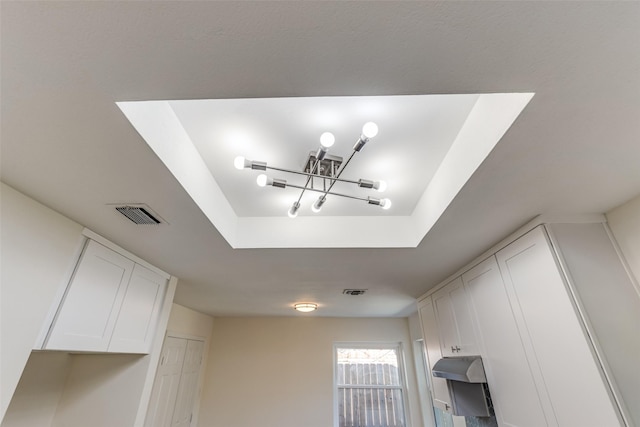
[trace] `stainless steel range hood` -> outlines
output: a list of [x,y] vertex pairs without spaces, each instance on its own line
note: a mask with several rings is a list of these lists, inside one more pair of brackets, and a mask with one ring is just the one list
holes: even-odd
[[448,357],[440,359],[432,368],[432,376],[446,379],[447,386],[451,399],[453,415],[482,417],[493,416],[494,413],[489,393],[489,388],[487,382],[481,357],[479,356],[465,356],[461,357]]
[[443,358],[436,362],[432,370],[433,376],[468,383],[487,383],[481,356],[466,356],[464,357],[449,357]]

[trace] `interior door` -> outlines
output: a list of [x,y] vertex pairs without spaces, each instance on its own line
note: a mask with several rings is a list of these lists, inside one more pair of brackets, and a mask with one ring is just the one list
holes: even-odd
[[145,427],[170,427],[173,416],[176,399],[177,398],[184,361],[187,348],[187,340],[179,338],[167,337],[164,342],[160,364],[157,371],[150,402],[145,423]]
[[203,341],[188,340],[185,359],[184,362],[175,406],[172,427],[188,427],[192,419],[192,413],[197,393],[198,382],[204,347]]
[[199,376],[203,358],[204,345],[203,341],[168,336],[164,342],[161,359],[154,384],[150,403],[145,422],[145,427],[187,427],[191,425],[193,409],[197,395]]

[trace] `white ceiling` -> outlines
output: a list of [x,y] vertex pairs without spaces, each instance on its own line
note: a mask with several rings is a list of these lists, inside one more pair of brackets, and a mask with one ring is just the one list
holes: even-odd
[[[118,102],[118,106],[232,248],[416,247],[525,107],[534,94],[431,95],[368,97],[318,97],[177,101]],[[384,129],[356,152],[351,149],[352,137],[345,153],[342,179],[376,176],[389,184],[384,201],[386,209],[369,204],[367,197],[383,198],[377,191],[361,189],[352,183],[337,182],[332,192],[361,198],[357,200],[329,195],[322,212],[314,214],[310,208],[319,195],[309,190],[302,194],[306,177],[286,174],[268,167],[302,171],[309,154],[317,151],[319,135],[329,126],[343,142],[348,129],[360,142],[360,123],[366,123],[368,117]],[[259,188],[255,176],[264,171],[249,170],[241,175],[232,163],[239,151],[255,160],[266,162],[268,172],[286,181],[287,189]],[[292,221],[285,214],[293,203],[301,203],[298,219]],[[363,152],[368,153],[364,165],[361,157]]]
[[[216,315],[292,315],[291,304],[304,299],[320,303],[316,316],[401,316],[411,312],[416,297],[538,213],[602,213],[640,194],[640,2],[85,2],[46,2],[1,2],[1,180],[180,278],[176,302]],[[270,249],[233,249],[114,104],[119,101],[505,93],[535,92],[536,96],[460,191],[416,248]],[[137,228],[106,205],[117,202],[143,202],[154,208],[170,225],[153,228]],[[344,288],[368,288],[368,293],[358,298],[341,295]]]
[[[455,139],[479,95],[415,95],[411,96],[361,97],[306,97],[172,101],[171,107],[236,213],[240,217],[284,216],[301,191],[281,191],[257,188],[255,180],[260,171],[239,173],[233,166],[233,159],[240,155],[250,159],[265,161],[268,165],[302,171],[310,152],[318,151],[320,134],[329,130],[336,138],[336,142],[327,153],[347,159],[366,122],[374,121],[381,131],[351,162],[341,178],[350,179],[384,180],[391,186],[385,194],[362,190],[345,183],[336,183],[334,191],[358,196],[391,197],[394,203],[392,212],[343,199],[330,198],[318,216],[395,215],[410,215],[431,178]],[[319,195],[308,192],[299,216],[316,216],[309,208]],[[289,183],[304,185],[305,178],[268,171],[269,176],[287,179]]]

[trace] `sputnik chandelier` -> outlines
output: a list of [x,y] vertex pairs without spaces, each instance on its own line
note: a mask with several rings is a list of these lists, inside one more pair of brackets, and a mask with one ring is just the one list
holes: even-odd
[[260,174],[257,178],[257,183],[259,187],[271,186],[279,188],[285,188],[289,187],[302,190],[300,195],[288,211],[288,217],[295,218],[298,214],[301,199],[306,191],[321,193],[319,197],[311,207],[312,211],[316,213],[320,212],[329,195],[364,201],[371,205],[375,205],[388,210],[391,206],[391,201],[386,198],[362,197],[331,191],[337,181],[357,185],[362,188],[376,190],[380,192],[384,191],[387,186],[386,182],[360,179],[358,181],[340,178],[342,174],[356,153],[360,152],[367,142],[378,134],[378,126],[372,122],[368,122],[363,126],[361,135],[354,145],[352,152],[345,162],[342,157],[327,155],[328,149],[333,146],[335,139],[334,135],[329,132],[323,133],[320,138],[320,148],[315,152],[311,152],[302,171],[297,171],[269,165],[265,162],[248,160],[241,156],[235,158],[234,165],[238,170],[247,169],[264,171],[270,170],[305,176],[306,180],[304,185],[292,184],[283,179],[269,177],[265,174]]

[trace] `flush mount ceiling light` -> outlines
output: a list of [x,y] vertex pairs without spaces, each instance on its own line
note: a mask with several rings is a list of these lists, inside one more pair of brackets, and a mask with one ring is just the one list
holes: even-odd
[[313,303],[296,303],[298,304],[294,304],[294,309],[301,312],[311,312],[316,310],[318,306],[317,304]]
[[386,190],[387,186],[386,182],[362,179],[356,180],[343,179],[341,176],[354,155],[358,152],[373,138],[378,134],[378,126],[372,122],[368,122],[363,126],[361,135],[356,142],[349,157],[344,162],[342,157],[327,155],[328,149],[335,144],[335,136],[329,132],[324,132],[320,137],[320,146],[318,151],[310,153],[302,172],[279,167],[270,166],[265,162],[248,160],[241,156],[235,158],[234,165],[238,170],[247,169],[264,171],[271,170],[304,176],[306,180],[303,185],[289,183],[284,179],[272,178],[264,174],[258,175],[256,182],[259,187],[271,186],[279,188],[285,188],[289,187],[301,190],[299,197],[293,203],[288,212],[288,216],[295,219],[301,206],[300,202],[306,190],[321,193],[310,209],[315,213],[320,212],[327,199],[327,195],[336,196],[364,201],[369,204],[379,206],[385,210],[391,208],[391,201],[386,198],[364,197],[331,191],[337,182],[354,184],[361,188],[377,190],[381,192]]

